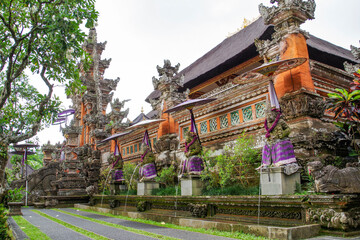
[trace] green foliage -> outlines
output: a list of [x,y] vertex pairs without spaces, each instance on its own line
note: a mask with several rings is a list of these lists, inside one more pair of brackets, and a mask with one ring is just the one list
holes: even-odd
[[[41,130],[45,127],[49,126],[57,116],[57,112],[59,112],[61,103],[58,97],[54,97],[47,102],[46,109],[43,109],[41,114],[39,113],[41,104],[47,96],[42,94],[37,89],[30,84],[28,77],[24,75],[20,75],[20,77],[15,80],[12,85],[11,93],[4,107],[3,105],[0,123],[0,142],[10,138],[12,133],[16,132],[16,135],[25,135],[32,132],[34,123],[38,122],[42,123],[37,130]],[[0,93],[4,88],[6,81],[4,74],[0,72]]]
[[17,177],[20,172],[20,168],[17,166],[11,169],[7,168],[5,169],[6,177],[6,181],[10,184],[12,181],[17,180],[18,180],[18,177]]
[[158,172],[158,176],[154,179],[158,182],[165,185],[166,186],[174,186],[175,184],[175,179],[177,178],[177,174],[173,165],[169,166],[171,167],[166,167],[162,169],[162,170]]
[[0,206],[0,239],[4,239],[5,240],[10,239],[7,233],[7,229],[6,224],[7,218],[6,213],[7,215],[6,209],[1,203]]
[[240,195],[258,195],[259,193],[259,188],[258,186],[248,187],[244,187],[243,185],[239,184],[235,185],[226,187],[219,188],[203,189],[202,194],[202,195],[207,196],[221,196]]
[[22,216],[11,216],[18,225],[19,226],[21,226],[21,230],[23,230],[26,235],[31,239],[52,240],[51,239],[50,237],[49,237],[44,233],[37,227],[33,225],[29,222]]
[[[181,196],[181,187],[179,186],[167,186],[169,187],[154,189],[152,189],[151,194],[157,196]],[[177,187],[177,191],[176,193],[176,189]]]
[[98,183],[99,193],[106,195],[110,195],[110,184],[111,176],[109,175],[110,173],[110,167],[108,167],[100,172],[99,180]]
[[360,121],[359,123],[360,115],[360,69],[358,72],[353,74],[357,77],[352,81],[352,86],[349,90],[343,89],[335,89],[336,93],[329,93],[328,107],[329,111],[334,112],[334,119],[337,120],[334,124],[352,140],[351,145],[355,151],[351,151],[349,155],[359,155],[360,151],[360,144],[356,139],[360,139]]
[[8,190],[7,197],[7,201],[10,202],[21,202],[23,198],[24,187],[19,187],[21,188],[17,188]]
[[[137,188],[137,179],[139,179],[139,167],[136,167],[137,165],[133,163],[125,163],[123,169],[123,175],[128,189],[131,190],[136,190]],[[131,178],[132,176],[132,180]]]
[[[20,176],[19,175],[21,168],[22,160],[23,156],[19,155],[13,155],[10,160],[11,164],[13,165],[11,170],[7,168],[5,169],[6,175],[6,179],[8,183],[10,183],[15,180],[18,180]],[[39,149],[36,154],[30,155],[27,156],[27,160],[25,163],[35,170],[39,169],[43,167],[43,154]]]
[[[84,91],[79,75],[79,58],[89,59],[82,47],[86,35],[79,26],[86,21],[86,27],[93,27],[98,15],[95,9],[95,0],[57,0],[53,1],[19,0],[1,0],[0,5],[0,78],[1,82],[0,95],[0,140],[7,143],[15,143],[32,137],[45,125],[51,123],[59,109],[60,100],[52,95],[55,82],[66,84],[68,93],[72,91]],[[44,95],[31,85],[25,74],[25,71],[38,75],[43,81],[44,86],[48,86],[48,92]]]
[[230,186],[239,184],[246,186],[256,185],[258,180],[257,173],[255,170],[255,165],[259,163],[261,155],[258,149],[254,149],[254,140],[251,136],[247,136],[244,132],[238,138],[235,143],[229,145],[224,148],[224,153],[220,155],[213,157],[213,152],[207,150],[203,155],[203,157],[206,162],[206,166],[201,176],[202,180],[207,181],[207,189]]

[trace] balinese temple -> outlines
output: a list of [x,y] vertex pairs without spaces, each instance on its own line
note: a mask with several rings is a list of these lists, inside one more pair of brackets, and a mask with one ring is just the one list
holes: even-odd
[[[301,57],[308,59],[304,64],[277,76],[275,80],[275,89],[280,102],[283,114],[292,131],[290,137],[295,149],[296,156],[300,164],[315,158],[324,159],[348,154],[345,146],[339,143],[343,140],[332,123],[332,115],[325,111],[325,102],[328,93],[334,92],[335,88],[348,88],[353,76],[344,70],[344,61],[353,64],[359,63],[348,50],[312,35],[301,29],[301,24],[308,20],[315,19],[315,1],[286,1],[280,0],[270,7],[259,5],[261,17],[237,33],[227,38],[201,57],[178,73],[179,65],[173,66],[166,60],[163,67],[158,66],[159,78],[153,78],[154,89],[146,99],[146,102],[151,103],[153,110],[144,118],[162,118],[166,121],[150,129],[150,138],[157,151],[169,150],[169,145],[159,140],[171,137],[174,142],[178,139],[182,149],[184,145],[184,134],[190,129],[190,116],[187,110],[169,114],[162,113],[167,109],[183,101],[188,97],[192,99],[201,98],[218,98],[214,102],[193,109],[203,146],[221,150],[226,142],[234,141],[243,131],[256,137],[258,147],[263,146],[265,134],[264,122],[269,95],[267,79],[243,85],[232,84],[232,80],[238,76],[267,62]],[[134,132],[125,140],[121,142],[123,156],[126,161],[136,161],[140,159],[139,147],[142,137],[140,132]]]

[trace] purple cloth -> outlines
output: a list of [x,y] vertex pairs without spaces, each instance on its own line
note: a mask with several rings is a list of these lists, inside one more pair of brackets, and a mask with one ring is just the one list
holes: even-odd
[[125,180],[123,174],[123,170],[119,169],[120,170],[115,170],[113,176],[113,180],[116,181],[123,181]]
[[197,156],[191,156],[190,158],[185,160],[183,164],[183,173],[188,172],[186,173],[191,174],[200,175],[204,168],[203,163],[203,159]]
[[154,163],[150,163],[146,164],[139,169],[140,177],[141,179],[142,175],[144,178],[151,179],[156,177],[157,175],[156,168]]
[[271,146],[270,147],[267,143],[263,148],[262,155],[262,165],[270,165],[271,163],[275,166],[279,166],[291,163],[296,163],[296,160],[293,146],[290,140],[285,140],[276,143]]

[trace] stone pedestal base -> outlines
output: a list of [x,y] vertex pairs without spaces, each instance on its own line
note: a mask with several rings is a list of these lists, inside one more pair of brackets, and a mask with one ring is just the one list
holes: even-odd
[[261,195],[274,195],[289,194],[293,194],[295,191],[296,187],[296,183],[300,184],[300,170],[299,170],[295,173],[291,175],[287,175],[284,173],[284,169],[280,167],[273,167],[265,170],[263,169],[260,173],[260,179]]
[[203,182],[201,180],[199,176],[188,176],[190,177],[182,178],[181,181],[181,195],[184,196],[197,196],[201,195],[202,190],[203,186]]
[[23,204],[22,202],[8,202],[9,211],[7,215],[10,216],[23,215],[21,211],[21,206],[22,208]]
[[111,195],[115,195],[120,194],[120,192],[128,190],[127,189],[127,187],[123,181],[120,181],[118,182],[115,181],[110,184],[110,193]]
[[159,183],[154,182],[150,181],[152,182],[144,181],[146,182],[138,182],[137,185],[137,195],[141,196],[146,195],[151,195],[151,193],[152,189],[156,189],[159,188]]

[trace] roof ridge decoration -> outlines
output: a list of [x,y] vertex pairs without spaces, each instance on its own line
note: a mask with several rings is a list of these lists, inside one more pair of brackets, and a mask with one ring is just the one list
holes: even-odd
[[[351,74],[355,73],[359,71],[360,71],[360,64],[354,64],[356,65],[351,64],[346,61],[345,63],[344,61],[344,67],[345,71]],[[351,52],[356,60],[360,60],[360,48],[358,48],[354,46],[351,45],[350,48],[351,48]]]
[[259,5],[259,11],[263,19],[265,24],[270,24],[274,25],[275,32],[272,36],[272,40],[260,41],[262,40],[255,40],[255,44],[261,56],[267,55],[271,59],[275,58],[278,52],[278,44],[283,38],[289,34],[297,33],[301,33],[308,39],[310,34],[300,28],[300,25],[304,23],[308,19],[310,20],[315,18],[314,12],[315,14],[316,5],[315,0],[270,0],[271,4],[277,3],[277,6],[267,7],[262,4]]
[[152,108],[161,114],[164,106],[164,102],[166,102],[168,108],[169,108],[185,100],[188,94],[188,90],[183,93],[179,92],[179,88],[183,87],[184,81],[184,75],[179,75],[178,72],[180,67],[180,63],[172,67],[170,60],[165,59],[163,67],[158,66],[156,67],[160,78],[153,77],[152,79],[154,90],[158,90],[162,93],[158,100],[152,99],[150,101]]

